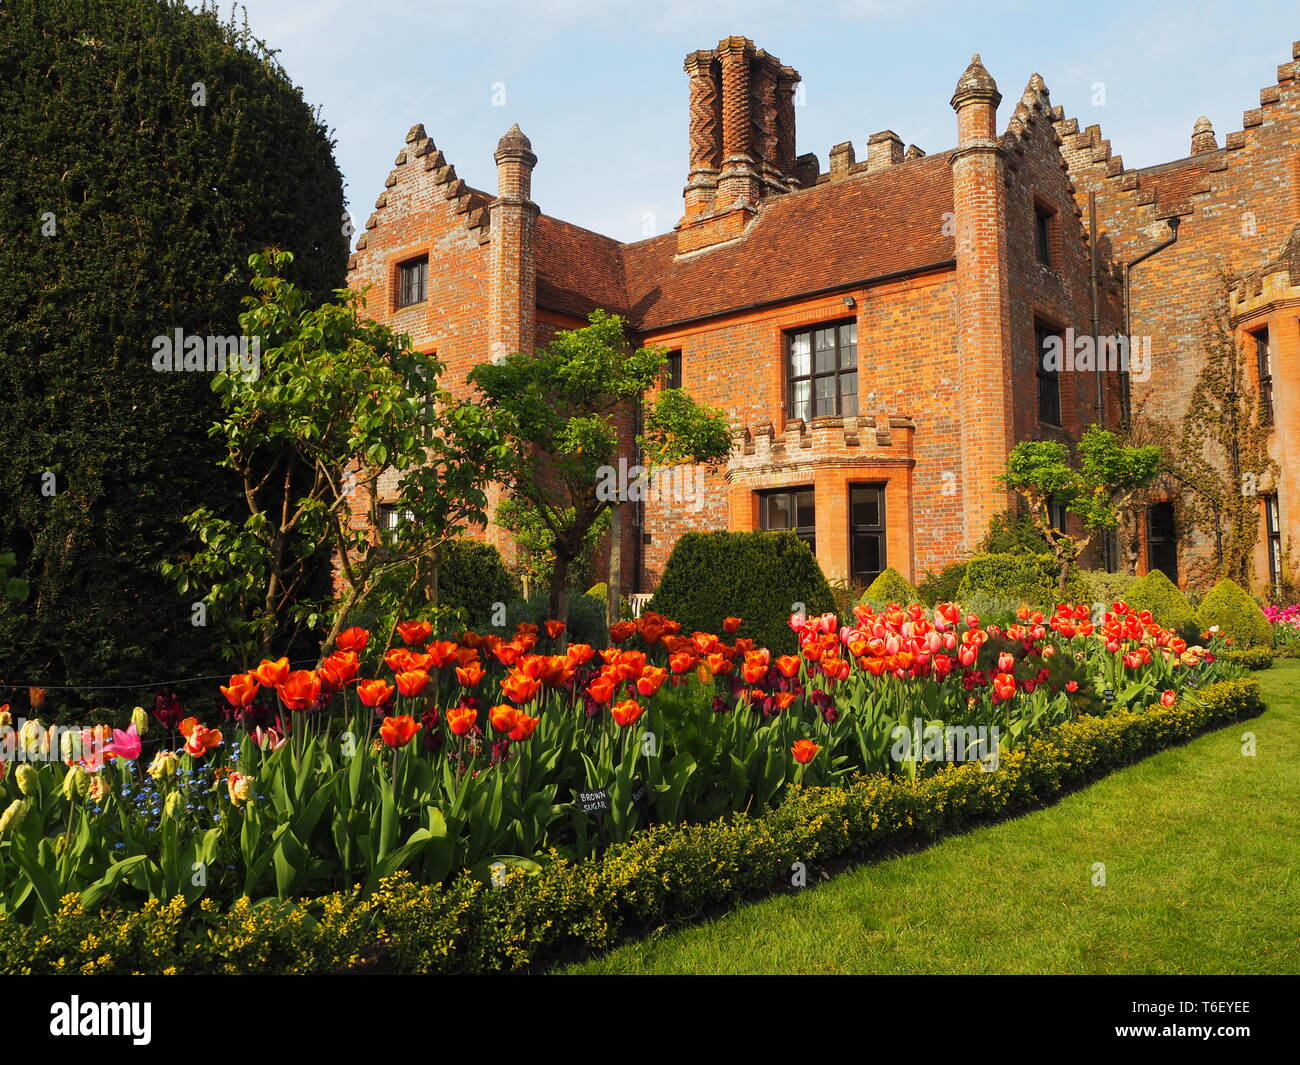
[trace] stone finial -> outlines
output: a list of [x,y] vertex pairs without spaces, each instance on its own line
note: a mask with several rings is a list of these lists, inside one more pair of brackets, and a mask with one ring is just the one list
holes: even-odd
[[1202,116],[1197,119],[1194,127],[1191,140],[1191,154],[1199,154],[1216,150],[1218,146],[1214,129],[1208,117]]
[[497,146],[497,152],[523,150],[531,153],[531,141],[521,130],[516,122],[500,139]]
[[409,144],[414,142],[426,140],[427,136],[425,128],[422,123],[418,123],[411,127],[406,136],[405,142]]
[[1044,96],[1048,96],[1049,92],[1045,82],[1041,75],[1037,73],[1033,73],[1030,78],[1027,87],[1031,90]]
[[909,144],[905,153],[905,161],[909,161],[925,157],[927,153],[914,144]]
[[982,63],[980,56],[977,52],[972,57],[971,61],[959,80],[950,104],[955,109],[959,109],[969,101],[987,101],[996,109],[1002,98],[994,80]]

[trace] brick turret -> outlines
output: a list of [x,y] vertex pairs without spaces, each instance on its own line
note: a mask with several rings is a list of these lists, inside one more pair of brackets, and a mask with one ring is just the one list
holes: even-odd
[[538,157],[531,151],[531,143],[516,123],[500,140],[494,157],[497,165],[498,194],[491,204],[491,299],[489,321],[489,352],[495,360],[519,351],[532,351],[535,341],[536,291],[536,266],[535,257],[537,205],[531,201],[531,176]]
[[1007,507],[1007,493],[996,486],[1014,437],[1010,291],[1006,237],[1005,164],[996,129],[996,115],[1002,94],[976,54],[958,82],[950,104],[957,113],[958,147],[952,157],[954,230],[956,248],[957,348],[962,430],[963,548],[971,551],[987,529],[990,517]]

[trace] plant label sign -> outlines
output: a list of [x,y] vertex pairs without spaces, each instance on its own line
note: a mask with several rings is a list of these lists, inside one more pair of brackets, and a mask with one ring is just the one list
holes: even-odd
[[579,790],[577,794],[578,806],[583,813],[589,815],[602,815],[611,811],[611,806],[609,793],[607,789],[601,788],[597,789]]
[[1116,697],[1116,693],[1114,689],[1108,689],[1104,689],[1103,696],[1106,702],[1111,703],[1115,702]]
[[636,781],[631,797],[633,805],[640,806],[647,800],[648,792],[646,785],[640,781]]

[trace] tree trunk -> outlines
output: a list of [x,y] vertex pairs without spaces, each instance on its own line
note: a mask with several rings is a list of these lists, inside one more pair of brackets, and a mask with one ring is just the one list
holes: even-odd
[[611,627],[620,620],[620,612],[622,577],[621,541],[622,505],[616,502],[611,505],[609,568],[607,583],[607,600],[606,621],[607,627]]
[[551,619],[559,620],[566,623],[566,628],[561,637],[561,647],[567,647],[568,639],[567,625],[568,621],[568,575],[572,560],[557,555],[551,578],[549,590],[549,615]]

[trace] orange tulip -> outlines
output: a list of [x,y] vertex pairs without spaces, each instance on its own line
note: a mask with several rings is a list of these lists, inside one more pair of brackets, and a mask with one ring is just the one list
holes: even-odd
[[253,672],[262,685],[273,688],[285,682],[290,672],[290,664],[287,657],[283,657],[275,661],[263,660]]
[[359,654],[366,647],[370,634],[368,630],[357,626],[353,626],[341,632],[336,639],[336,646],[339,651]]
[[567,656],[574,666],[579,666],[583,665],[592,658],[594,651],[590,645],[578,643],[568,645]]
[[673,673],[678,674],[684,674],[690,671],[695,665],[697,660],[693,654],[684,651],[671,654],[669,660],[669,666]]
[[468,688],[472,688],[478,685],[485,675],[479,663],[473,662],[466,666],[455,668],[456,675],[461,685]]
[[510,733],[510,738],[516,742],[526,741],[532,736],[540,720],[540,717],[531,717],[519,710],[514,727]]
[[795,700],[796,696],[794,692],[785,691],[787,692],[776,692],[773,697],[777,707],[781,710],[785,710],[789,708]]
[[556,638],[565,630],[565,622],[557,620],[547,620],[545,623],[545,629],[548,636],[552,639]]
[[229,687],[219,686],[222,693],[232,707],[247,707],[251,704],[260,688],[259,682],[251,672],[231,676]]
[[323,683],[336,690],[344,686],[354,678],[359,668],[359,659],[356,652],[336,651],[325,659],[320,670]]
[[516,634],[523,634],[536,635],[538,631],[538,624],[527,622],[519,622],[516,627]]
[[522,651],[517,643],[502,641],[494,646],[493,653],[501,665],[508,668],[514,666],[518,661]]
[[429,680],[429,674],[421,669],[396,674],[395,678],[400,695],[407,697],[414,697],[419,695],[425,688]]
[[821,748],[813,741],[809,739],[802,739],[797,741],[792,745],[791,752],[796,762],[807,765],[813,759]]
[[428,639],[432,632],[432,624],[427,621],[405,621],[397,623],[397,630],[402,639],[409,647]]
[[520,672],[513,672],[501,682],[501,692],[512,701],[521,705],[525,705],[532,700],[541,686],[539,681]]
[[735,665],[724,654],[715,652],[707,655],[707,662],[709,670],[715,676],[731,673]]
[[1163,706],[1168,707],[1175,705],[1177,698],[1176,693],[1172,690],[1166,690],[1161,695],[1160,700]]
[[517,708],[508,704],[500,704],[489,709],[489,720],[493,728],[499,732],[506,733],[511,732],[516,726],[520,713]]
[[768,667],[766,661],[746,661],[742,666],[742,676],[746,684],[757,684],[762,681],[768,671]]
[[726,617],[723,622],[723,626],[725,633],[734,635],[738,631],[742,624],[742,619],[737,617]]
[[457,646],[454,642],[440,640],[431,642],[426,649],[431,659],[430,665],[434,668],[442,668],[455,658]]
[[610,627],[609,634],[612,642],[618,644],[623,643],[633,635],[636,630],[635,625],[631,622],[619,622]]
[[622,727],[626,727],[635,723],[644,712],[644,707],[635,700],[628,699],[611,707],[611,714],[617,724]]
[[224,741],[221,731],[203,726],[196,723],[186,735],[187,739],[183,749],[194,758],[201,757]]
[[449,730],[455,735],[464,736],[475,726],[477,718],[477,712],[473,707],[457,706],[448,709],[446,716]]
[[380,731],[381,740],[390,748],[398,748],[406,746],[423,727],[409,714],[399,716],[386,716],[381,724]]
[[321,680],[315,671],[299,670],[290,673],[284,682],[277,687],[277,692],[287,708],[292,711],[302,711],[307,709],[319,698],[321,687]]
[[606,703],[611,700],[618,686],[618,682],[615,678],[608,675],[602,674],[592,681],[586,690],[597,703]]
[[801,662],[799,657],[795,655],[784,655],[775,659],[774,663],[779,672],[787,678],[793,678],[799,673]]
[[644,697],[648,698],[654,695],[662,684],[667,675],[667,671],[664,667],[645,666],[636,684],[638,692]]
[[357,694],[361,702],[367,707],[376,708],[386,704],[391,698],[395,689],[384,681],[379,679],[360,682],[357,686]]

